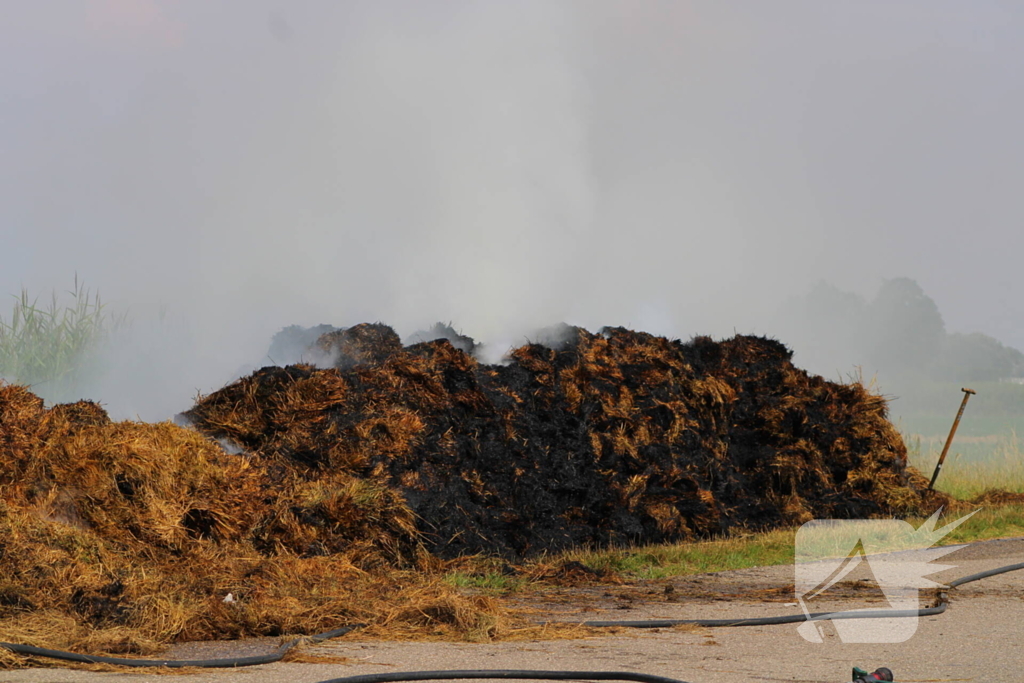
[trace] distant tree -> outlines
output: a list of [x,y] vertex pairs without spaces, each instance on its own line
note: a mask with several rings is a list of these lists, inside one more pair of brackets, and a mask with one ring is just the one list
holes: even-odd
[[792,345],[796,360],[801,366],[826,375],[847,370],[856,364],[862,340],[862,325],[866,303],[859,295],[841,290],[825,281],[818,281],[806,295],[789,300],[782,309],[779,322],[784,341]]
[[886,382],[895,381],[898,386],[907,381],[932,380],[963,382],[988,381],[1024,376],[1024,354],[984,334],[946,333],[943,319],[936,304],[912,278],[896,278],[885,281],[876,296],[869,303],[856,294],[841,290],[824,281],[819,281],[806,295],[789,300],[780,310],[776,320],[778,333],[795,351],[794,362],[806,369],[824,374],[847,371],[859,365],[870,375],[877,373]]
[[943,347],[945,335],[944,322],[936,304],[912,278],[896,278],[885,281],[875,299],[867,306],[865,324],[869,337],[866,350],[868,361],[879,371],[896,376],[908,377],[926,375]]
[[994,381],[1006,378],[1024,376],[1024,354],[1016,349],[1005,346],[996,339],[980,333],[963,334],[953,333],[946,336],[935,362],[932,374],[937,379],[960,382],[977,381]]
[[860,324],[860,319],[864,312],[866,304],[862,297],[854,293],[844,291],[821,279],[803,299],[804,313],[818,321],[836,323],[843,328],[851,328]]

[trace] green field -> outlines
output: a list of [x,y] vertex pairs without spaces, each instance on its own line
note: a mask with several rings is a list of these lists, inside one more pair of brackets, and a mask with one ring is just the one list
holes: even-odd
[[[978,393],[970,398],[936,485],[938,489],[960,497],[972,497],[989,488],[999,488],[1024,493],[1024,443],[1018,435],[1024,435],[1024,385],[1007,382],[982,382],[969,385]],[[890,400],[890,418],[903,434],[912,464],[930,477],[943,447],[964,395],[959,384],[947,383],[923,383],[907,388],[884,393]]]
[[[1024,491],[1024,445],[1018,435],[1024,435],[1024,385],[1010,382],[978,382],[968,385],[977,392],[968,402],[936,487],[959,497],[969,497],[989,488],[1001,488],[1013,491]],[[890,418],[903,434],[912,464],[930,477],[938,459],[964,395],[960,384],[929,382],[881,391],[889,400]]]
[[[959,408],[963,397],[962,384],[930,382],[901,388],[882,388],[881,392],[889,401],[890,418],[904,433],[944,439]],[[957,434],[963,437],[982,437],[1008,434],[1013,431],[1024,434],[1024,384],[1008,382],[978,382],[969,386],[978,393],[970,398]]]
[[[991,437],[984,440],[961,442],[954,441],[936,483],[936,488],[959,498],[970,498],[990,489],[1002,489],[1015,492],[1024,492],[1024,449],[1013,431],[1008,434]],[[930,478],[940,455],[943,441],[934,439],[928,440],[913,436],[905,436],[908,448],[910,462]]]

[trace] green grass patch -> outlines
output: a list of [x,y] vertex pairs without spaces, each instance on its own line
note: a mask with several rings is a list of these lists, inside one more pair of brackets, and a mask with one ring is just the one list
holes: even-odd
[[[601,550],[576,550],[557,556],[556,562],[577,561],[595,570],[613,572],[628,580],[659,579],[757,567],[791,564],[795,561],[795,540],[797,527],[707,541]],[[938,545],[951,545],[1007,537],[1024,537],[1024,505],[1003,505],[983,508],[942,540]],[[483,574],[472,577],[457,577],[450,575],[453,585],[486,589],[507,593],[526,587],[529,582],[495,574]],[[938,525],[952,522],[960,514],[945,514]],[[925,519],[908,519],[915,528],[924,523]]]
[[[1024,505],[1003,505],[990,507],[982,506],[979,511],[945,537],[938,545],[947,545],[1010,537],[1024,537]],[[947,523],[955,519],[954,515],[945,515],[941,523]],[[909,520],[916,527],[924,520]]]
[[763,533],[690,543],[645,546],[636,548],[582,551],[571,551],[565,555],[565,560],[574,560],[599,571],[611,571],[635,579],[652,579],[789,563],[794,561],[794,547],[795,529],[782,529]]
[[573,550],[551,557],[546,557],[519,568],[519,572],[513,575],[497,568],[499,561],[485,558],[473,558],[471,568],[461,568],[446,574],[445,579],[450,585],[494,593],[511,593],[541,581],[528,577],[544,574],[536,568],[578,562],[600,573],[610,572],[628,579],[653,579],[770,565],[791,563],[794,559],[795,528],[699,542],[597,550]]
[[495,593],[500,594],[513,592],[523,587],[528,582],[525,578],[518,576],[512,576],[499,572],[494,571],[479,573],[460,571],[454,571],[445,575],[445,582],[457,588],[464,588],[475,589],[487,593]]
[[471,589],[489,594],[506,594],[522,588],[531,581],[523,572],[518,571],[499,558],[484,556],[471,556],[455,561],[455,567],[444,575],[445,582],[458,588]]

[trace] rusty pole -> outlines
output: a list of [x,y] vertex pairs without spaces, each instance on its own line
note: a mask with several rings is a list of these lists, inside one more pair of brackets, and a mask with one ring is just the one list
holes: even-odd
[[977,393],[970,388],[962,388],[964,395],[963,399],[940,456],[929,485],[928,490],[934,490],[934,485],[940,472],[949,449],[970,396]]

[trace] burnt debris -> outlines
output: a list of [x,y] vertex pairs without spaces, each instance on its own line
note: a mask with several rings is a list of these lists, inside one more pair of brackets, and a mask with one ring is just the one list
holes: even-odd
[[312,482],[344,475],[399,493],[414,514],[428,549],[443,557],[482,552],[521,557],[578,546],[672,541],[706,537],[735,528],[764,529],[826,517],[847,518],[920,512],[925,505],[927,481],[907,464],[905,445],[887,417],[885,400],[858,384],[836,384],[792,366],[790,351],[779,341],[746,335],[719,342],[702,336],[685,343],[621,328],[607,328],[596,334],[566,325],[550,329],[544,338],[511,351],[506,364],[487,366],[470,355],[476,343],[441,324],[418,338],[435,337],[403,347],[393,329],[376,322],[322,334],[313,345],[334,367],[266,367],[200,400],[185,416],[204,434],[238,443],[245,451]]

